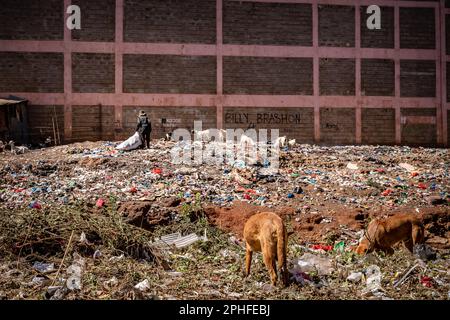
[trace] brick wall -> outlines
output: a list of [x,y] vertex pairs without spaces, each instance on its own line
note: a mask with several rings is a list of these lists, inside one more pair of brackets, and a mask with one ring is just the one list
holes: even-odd
[[[447,140],[450,141],[450,121],[447,121]],[[447,110],[447,119],[450,119],[450,110]]]
[[81,11],[81,29],[74,29],[72,32],[72,40],[93,41],[114,41],[115,37],[115,0],[77,0],[72,3],[79,6]]
[[134,0],[125,0],[124,21],[124,41],[129,42],[155,42],[178,43],[216,43],[216,23],[215,19],[216,5],[216,0],[148,0],[144,1]]
[[394,48],[394,7],[380,7],[381,11],[381,29],[374,29],[372,30],[368,29],[366,23],[367,19],[370,15],[366,13],[367,9],[367,6],[360,6],[360,14],[361,42],[361,48]]
[[355,59],[341,59],[321,58],[319,69],[320,74],[319,78],[320,86],[320,95],[355,95]]
[[[27,115],[29,130],[29,136],[31,141],[43,143],[47,137],[51,137],[52,141],[54,141],[54,127],[56,131],[58,125],[61,142],[64,141],[64,106],[60,105],[28,105],[27,110]],[[56,121],[53,127],[53,118],[57,120],[57,127],[56,125]]]
[[446,86],[447,102],[450,102],[450,62],[447,62],[446,65],[446,79],[447,77]]
[[63,16],[63,0],[47,0],[43,1],[29,0],[2,0],[0,4],[0,39],[19,40],[59,40],[63,38],[63,27],[64,23]]
[[114,92],[115,80],[115,63],[113,54],[103,54],[81,53],[72,53],[72,88],[73,92],[82,92],[101,93]]
[[435,23],[434,8],[400,8],[400,47],[403,48],[430,49],[435,49]]
[[223,81],[225,94],[297,94],[312,95],[312,77],[313,67],[311,58],[282,58],[260,57],[223,57]]
[[314,120],[313,118],[314,112],[313,108],[282,108],[278,107],[270,108],[244,107],[224,107],[223,126],[224,129],[235,129],[240,128],[244,130],[248,129],[250,124],[254,124],[256,129],[267,129],[268,139],[270,136],[270,129],[279,129],[279,136],[288,136],[290,139],[295,138],[298,143],[312,143],[314,140]]
[[63,92],[63,54],[59,53],[34,53],[12,52],[0,52],[0,92]]
[[110,140],[114,139],[114,110],[113,106],[95,105],[97,106],[72,106],[72,129],[73,141],[84,141],[88,140],[92,141],[103,140]]
[[354,47],[355,35],[355,15],[353,6],[319,5],[319,45],[322,46],[349,47]]
[[400,78],[401,76],[400,92],[402,97],[436,97],[436,68],[435,61],[417,60],[400,60]]
[[124,92],[137,93],[194,93],[216,93],[216,58],[212,56],[186,56],[164,55],[138,55],[126,54],[123,59],[124,71]]
[[[402,143],[414,146],[417,145],[436,145],[436,124],[407,123],[401,125],[401,133]],[[401,116],[403,117],[407,116],[420,117],[436,117],[436,110],[434,109],[401,108]]]
[[395,109],[370,108],[366,108],[362,110],[362,122],[361,135],[363,144],[395,144]]
[[361,62],[361,94],[367,96],[394,96],[395,92],[395,66],[393,60],[377,59],[362,59]]
[[352,108],[320,108],[320,126],[321,142],[327,144],[355,144],[355,110]]
[[450,16],[448,13],[445,17],[445,30],[446,54],[449,55],[450,55]]
[[312,46],[312,6],[308,4],[263,3],[242,2],[232,1],[225,1],[223,9],[223,35],[224,43],[229,44],[246,44],[269,45],[293,45]]
[[164,138],[166,133],[168,133],[178,128],[183,128],[191,131],[194,127],[194,121],[202,121],[202,129],[216,128],[216,108],[212,107],[143,107],[123,106],[123,119],[124,129],[123,136],[128,137],[135,132],[136,128],[138,114],[140,110],[144,110],[147,114],[151,122],[152,128],[151,138]]
[[[155,43],[216,44],[216,0],[124,0],[124,41],[132,47],[132,42]],[[223,43],[242,45],[312,46],[312,5],[299,3],[240,2],[223,0]],[[216,94],[217,56],[150,54],[123,54],[123,93]],[[223,94],[288,95],[313,95],[313,58],[284,58],[248,56],[223,56]],[[64,93],[64,53],[0,52],[0,92]],[[0,40],[63,40],[64,20],[63,0],[36,1],[32,0],[3,0],[0,5]],[[115,93],[115,53],[81,53],[72,53],[72,87],[74,99],[80,101],[78,93]],[[115,38],[115,0],[80,0],[71,2],[81,7],[81,30],[73,30],[71,47],[77,50],[78,41],[113,42]],[[355,6],[331,5],[318,5],[319,46],[353,48],[355,44]],[[434,9],[400,7],[400,47],[410,49],[432,49],[436,47]],[[91,139],[111,139],[116,131],[114,125],[114,108],[110,106],[77,106],[72,106],[72,131],[74,140]],[[323,96],[338,95],[355,96],[355,60],[348,58],[319,58],[319,94]],[[401,60],[401,97],[436,97],[436,65],[434,61],[414,60]],[[394,96],[394,60],[363,58],[361,60],[361,95],[366,96]],[[300,114],[300,122],[281,126],[282,133],[303,142],[312,142],[314,134],[314,114],[312,106],[305,108],[224,107],[223,122],[227,112],[245,113],[258,119],[258,114]],[[355,143],[355,110],[350,108],[321,108],[320,115],[321,141],[327,143]],[[168,122],[158,122],[155,137],[176,126],[192,126],[193,118],[204,119],[211,128],[216,125],[216,108],[144,107],[156,119],[173,119]],[[393,143],[395,137],[394,110],[380,107],[362,110],[362,143]],[[369,30],[366,26],[366,6],[360,6],[361,48],[394,48],[394,7],[381,7],[381,30]],[[436,141],[436,134],[428,135],[437,126],[428,124],[402,124],[402,143],[409,144],[421,141],[426,144]],[[124,107],[123,139],[134,131],[135,114],[141,107]],[[35,105],[32,114],[39,123],[33,125],[33,135],[48,134],[48,119],[42,122]],[[450,20],[448,16],[445,23],[446,52],[450,54]],[[429,109],[423,111],[404,109],[402,113],[429,113]],[[46,116],[53,106],[44,105],[41,112]],[[265,53],[279,53],[278,48],[269,48]],[[447,101],[450,101],[450,87],[447,80]],[[447,79],[450,79],[450,63],[447,63]],[[30,48],[41,50],[41,44],[35,47],[31,43]],[[62,106],[57,106],[58,112],[62,115]],[[36,131],[41,124],[47,128]],[[342,54],[354,52],[349,49]]]

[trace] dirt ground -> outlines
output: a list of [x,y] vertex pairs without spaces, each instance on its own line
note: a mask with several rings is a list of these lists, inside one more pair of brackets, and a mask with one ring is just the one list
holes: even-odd
[[[151,149],[118,153],[111,142],[88,142],[37,150],[21,155],[13,155],[8,152],[0,153],[0,298],[9,299],[304,299],[449,299],[450,227],[448,199],[450,157],[447,149],[431,149],[400,147],[363,146],[333,147],[299,145],[282,153],[280,172],[273,176],[262,175],[258,166],[199,166],[173,165],[170,160],[170,149],[174,143],[154,140]],[[289,239],[288,254],[289,269],[294,270],[299,259],[307,252],[330,261],[333,271],[326,275],[310,270],[301,274],[292,272],[291,284],[286,288],[272,287],[260,254],[255,255],[251,277],[244,278],[242,272],[245,251],[242,240],[242,232],[246,220],[257,211],[273,211],[279,214],[294,233]],[[437,255],[432,259],[420,260],[399,245],[393,257],[377,253],[361,257],[351,251],[361,237],[362,231],[373,217],[391,216],[397,213],[416,215],[424,222],[426,243]],[[158,249],[153,244],[157,238],[175,232],[184,236],[192,233],[207,237],[184,248]],[[370,266],[380,267],[382,287],[375,293],[365,292]],[[354,283],[346,278],[355,271],[363,274],[363,279]],[[394,285],[412,266],[416,266],[402,284]],[[327,245],[334,249],[328,251],[314,249],[314,245]],[[73,270],[82,270],[78,279]],[[70,279],[75,279],[75,285],[67,284]]]
[[[419,213],[413,208],[404,207],[385,211],[372,209],[367,211],[360,209],[351,209],[343,206],[333,205],[324,205],[320,212],[300,214],[296,213],[294,207],[289,206],[272,209],[262,206],[257,206],[242,202],[238,202],[229,207],[220,207],[214,206],[205,208],[205,212],[212,223],[221,229],[233,233],[238,239],[242,240],[244,225],[248,218],[257,212],[273,211],[282,217],[286,221],[297,237],[306,243],[320,243],[327,242],[327,239],[335,235],[343,230],[342,225],[347,230],[355,232],[365,228],[369,220],[378,217],[382,218],[392,216],[398,214],[409,214],[418,216],[421,220],[425,222],[425,230],[427,241],[438,248],[449,249],[450,245],[445,239],[449,238],[450,223],[449,214],[449,209],[445,207],[425,207],[420,209]],[[444,237],[441,236],[443,232]]]

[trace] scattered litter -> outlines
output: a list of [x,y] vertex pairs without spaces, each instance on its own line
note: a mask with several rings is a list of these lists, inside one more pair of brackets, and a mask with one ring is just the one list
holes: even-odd
[[357,164],[352,163],[348,163],[347,166],[348,169],[353,170],[358,170],[359,168]]
[[101,251],[97,249],[94,253],[93,255],[93,259],[97,259],[101,257],[102,255]]
[[430,288],[433,286],[432,278],[426,276],[422,276],[420,279],[420,283],[424,286]]
[[315,244],[317,245],[313,245],[312,244],[311,249],[315,250],[319,250],[330,251],[334,248],[330,245],[329,245]]
[[242,296],[242,294],[234,292],[230,292],[232,293],[228,293],[228,297],[237,298],[241,298]]
[[437,255],[436,251],[432,249],[429,245],[425,244],[419,244],[414,247],[414,253],[421,259],[425,261],[431,260],[435,260],[437,256]]
[[150,289],[150,284],[148,280],[149,279],[146,279],[142,281],[135,285],[134,288],[139,290],[142,291],[148,291],[146,290]]
[[331,259],[323,257],[318,256],[310,253],[306,253],[298,259],[296,263],[300,268],[304,272],[311,272],[317,269],[318,275],[330,275],[334,270]]
[[42,208],[41,204],[39,202],[35,201],[34,201],[30,203],[29,208],[40,209]]
[[351,282],[356,283],[360,282],[361,281],[363,277],[363,273],[361,272],[352,272],[346,279]]
[[170,249],[173,245],[177,248],[183,248],[188,246],[196,242],[201,240],[207,242],[206,231],[204,236],[200,237],[193,233],[183,236],[179,233],[175,233],[163,236],[159,239],[156,240],[153,244],[154,247],[161,249]]
[[104,282],[105,286],[109,287],[113,287],[117,285],[119,283],[117,278],[114,275],[112,278]]
[[96,205],[98,208],[102,208],[104,206],[105,202],[104,200],[100,198],[100,199],[97,200]]
[[294,267],[294,268],[288,271],[291,273],[293,280],[294,280],[298,283],[303,286],[306,285],[311,284],[312,282],[311,278],[304,272],[299,268]]
[[407,163],[400,163],[399,166],[404,169],[408,171],[408,172],[412,172],[416,170],[417,169],[413,166]]
[[371,293],[373,294],[377,292],[382,289],[381,285],[381,281],[382,277],[380,269],[377,265],[372,265],[367,268],[365,272],[366,276],[366,287],[363,293],[364,294]]
[[39,286],[43,285],[43,284],[46,279],[45,277],[39,276],[34,276],[31,282],[30,281],[30,285],[35,286]]
[[111,263],[115,263],[123,259],[124,259],[124,254],[119,255],[121,256],[114,256],[109,259],[109,260]]
[[33,265],[33,269],[34,269],[42,273],[49,273],[55,271],[54,263],[47,263],[39,262],[35,262]]
[[[265,158],[252,163],[241,161],[223,165],[172,165],[170,151],[173,141],[154,141],[148,150],[125,152],[113,142],[82,143],[35,150],[11,160],[9,152],[1,166],[0,210],[15,218],[13,222],[3,221],[4,225],[17,225],[13,232],[0,232],[0,237],[11,239],[7,245],[20,253],[20,261],[32,252],[44,263],[58,260],[67,243],[67,229],[76,225],[79,239],[69,250],[83,254],[94,275],[103,264],[115,266],[127,265],[135,272],[133,261],[148,260],[145,264],[139,262],[139,267],[148,268],[154,261],[151,251],[158,248],[169,249],[161,254],[169,260],[162,277],[174,283],[191,278],[200,260],[205,262],[208,272],[214,279],[212,286],[226,280],[233,284],[245,251],[239,230],[242,220],[230,215],[217,223],[205,214],[209,222],[228,233],[219,235],[211,234],[211,246],[188,247],[194,243],[206,239],[193,220],[192,226],[168,230],[181,230],[150,242],[151,232],[139,229],[152,222],[152,227],[180,223],[180,210],[192,210],[197,202],[232,211],[243,203],[247,206],[262,206],[293,218],[294,237],[289,239],[289,253],[302,258],[293,261],[292,277],[297,283],[316,287],[329,286],[329,292],[340,293],[339,285],[347,286],[345,279],[364,288],[377,289],[378,278],[388,278],[392,284],[369,293],[374,297],[387,300],[386,292],[392,292],[392,297],[447,298],[448,256],[440,251],[449,246],[445,228],[447,224],[446,216],[435,215],[434,211],[444,212],[449,198],[448,150],[399,146],[339,146],[293,145],[280,153],[280,171],[268,171],[269,162]],[[402,250],[396,251],[394,258],[374,253],[362,258],[349,252],[363,234],[361,230],[372,216],[388,214],[392,210],[398,211],[409,207],[407,213],[425,216],[434,210],[425,226],[427,233],[427,246],[415,246],[415,256],[429,262],[427,272],[410,271],[413,255],[403,256]],[[121,239],[119,246],[107,236],[110,231],[102,229],[102,223],[116,218],[108,215],[126,202],[142,202],[143,213],[132,227],[139,236],[130,237],[130,243]],[[79,266],[71,268],[63,278],[54,279],[56,284],[66,283],[71,276],[73,283],[51,289],[49,297],[59,299],[70,291],[70,297],[120,297],[100,288],[94,293],[81,286],[87,276]],[[245,293],[231,285],[218,294],[216,288],[201,288],[196,295],[215,295],[235,298],[287,296],[286,292],[273,292],[269,286],[257,292]],[[52,220],[46,219],[50,211],[64,212],[75,206],[82,206],[81,211],[103,219],[93,221],[83,216],[90,224],[63,224],[70,219],[56,217]],[[25,287],[31,284],[37,288],[47,282],[45,267],[23,275]],[[114,278],[111,273],[97,278],[100,285],[121,288],[128,277],[122,277],[122,269]],[[383,274],[355,272],[363,269],[362,264],[382,266]],[[127,215],[116,228],[110,228],[120,235],[122,226],[129,226]],[[20,278],[14,271],[1,269],[0,274]],[[350,289],[349,296],[359,298],[362,292]],[[432,283],[432,290],[413,290]],[[165,204],[168,197],[177,198],[174,205]],[[68,258],[62,265],[63,271],[72,262]],[[188,248],[173,255],[173,248]],[[164,289],[164,284],[156,280],[155,287]],[[335,268],[340,277],[330,276]],[[58,228],[48,222],[59,221]],[[128,285],[132,287],[139,281],[133,280]],[[21,297],[16,291],[10,298]],[[208,251],[213,247],[218,249],[212,254]],[[22,210],[29,212],[34,216],[22,214]],[[33,229],[26,228],[34,220]],[[170,292],[178,298],[183,294]],[[294,248],[293,241],[302,245]],[[290,205],[286,213],[281,210]],[[371,276],[372,282],[365,281]]]
[[339,241],[341,242],[336,243],[334,246],[333,250],[337,252],[344,252],[345,248],[345,242],[343,241]]
[[68,289],[72,291],[75,290],[81,290],[82,286],[82,283],[81,278],[84,271],[85,264],[85,260],[82,257],[75,253],[74,256],[74,260],[67,270],[67,273],[69,276],[66,282],[66,285]]

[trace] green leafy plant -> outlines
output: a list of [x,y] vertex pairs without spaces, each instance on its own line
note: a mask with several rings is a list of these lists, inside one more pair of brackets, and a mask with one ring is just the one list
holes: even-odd
[[204,216],[201,199],[201,195],[202,194],[198,193],[195,196],[194,201],[189,203],[184,203],[181,208],[180,213],[181,217],[186,220],[188,220],[192,222],[196,221],[204,217]]

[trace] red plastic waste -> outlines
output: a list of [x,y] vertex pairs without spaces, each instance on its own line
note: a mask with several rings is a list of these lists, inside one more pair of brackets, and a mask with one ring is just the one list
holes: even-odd
[[312,245],[311,248],[315,250],[319,250],[330,251],[332,250],[332,246],[330,245],[326,245],[318,244],[316,245]]
[[251,198],[249,194],[244,194],[244,199],[249,200],[251,200]]
[[386,189],[386,190],[382,192],[383,197],[384,196],[387,196],[392,193],[392,190],[390,189]]
[[427,189],[427,185],[426,185],[423,183],[419,183],[418,186],[418,188],[426,190],[424,189]]
[[37,209],[41,209],[42,207],[37,201],[33,201],[29,206],[31,208]]
[[130,190],[131,193],[136,193],[137,192],[137,188],[136,187],[132,187]]
[[100,199],[97,200],[96,205],[96,206],[100,208],[104,206],[105,202],[104,200],[100,198]]
[[426,276],[422,276],[424,277],[421,277],[420,281],[423,286],[428,287],[432,287],[432,278]]
[[155,174],[161,174],[162,173],[162,169],[158,168],[155,168],[151,171]]

